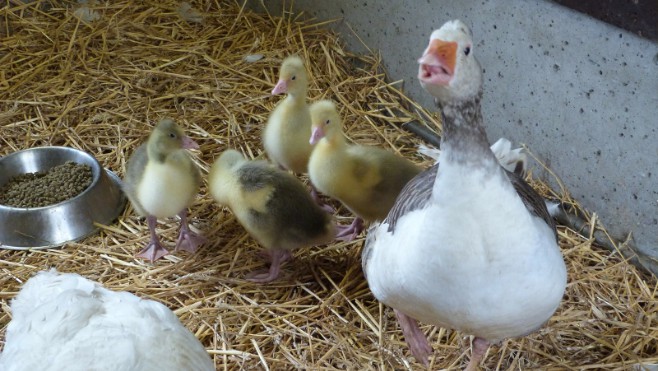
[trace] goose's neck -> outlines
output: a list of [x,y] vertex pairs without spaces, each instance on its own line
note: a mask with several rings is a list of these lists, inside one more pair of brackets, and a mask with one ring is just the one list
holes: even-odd
[[480,91],[473,99],[440,105],[443,113],[443,135],[441,145],[442,150],[450,160],[463,164],[479,165],[490,162],[492,155],[486,133],[484,128],[481,110],[481,102],[482,92]]
[[287,99],[291,104],[298,105],[302,105],[306,104],[306,90],[304,89],[299,89],[299,91],[290,92],[289,91],[287,95]]
[[319,142],[326,148],[333,150],[340,150],[347,146],[347,142],[345,136],[341,131],[336,133],[329,133]]
[[148,143],[146,149],[147,147],[147,155],[150,160],[153,161],[160,163],[164,163],[166,161],[167,157],[167,153],[161,150],[157,144],[158,143]]

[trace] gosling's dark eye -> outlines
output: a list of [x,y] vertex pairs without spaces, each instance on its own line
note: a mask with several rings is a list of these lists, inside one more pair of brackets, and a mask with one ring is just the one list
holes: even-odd
[[171,133],[170,132],[169,137],[173,139],[174,138],[176,138],[176,134],[175,133]]
[[326,125],[330,124],[330,120],[328,118],[325,122],[325,126]]
[[470,47],[466,47],[464,50],[464,53],[467,57],[470,53],[470,49],[471,51]]
[[291,79],[292,80],[296,80],[296,76],[292,76]]

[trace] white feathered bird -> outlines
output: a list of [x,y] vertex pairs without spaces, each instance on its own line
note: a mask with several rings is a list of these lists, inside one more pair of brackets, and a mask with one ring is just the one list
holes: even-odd
[[566,268],[557,241],[556,228],[543,200],[517,173],[505,170],[490,148],[486,135],[481,111],[482,85],[482,70],[473,53],[475,47],[470,29],[459,20],[448,22],[432,34],[429,45],[420,60],[419,79],[425,90],[435,97],[444,115],[441,147],[442,151],[439,162],[410,181],[401,192],[386,219],[369,230],[362,256],[362,262],[369,286],[377,299],[394,308],[405,338],[415,358],[426,365],[432,349],[416,321],[422,321],[474,335],[472,355],[466,370],[476,370],[490,344],[506,339],[524,336],[538,329],[550,318],[560,304],[566,285]]
[[59,273],[53,269],[41,272],[26,282],[17,296],[11,303],[12,319],[7,328],[5,346],[0,358],[0,370],[7,371],[61,370],[74,371],[80,370],[109,371],[148,370],[158,371],[173,370],[215,370],[213,362],[199,340],[181,324],[175,314],[164,305],[152,300],[141,299],[129,292],[116,292],[106,289],[99,284],[72,273]]

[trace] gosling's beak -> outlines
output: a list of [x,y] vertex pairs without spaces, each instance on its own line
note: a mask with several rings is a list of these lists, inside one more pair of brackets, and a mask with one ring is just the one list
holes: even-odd
[[314,145],[325,136],[324,129],[320,126],[313,128],[311,136],[309,142],[312,145]]
[[280,79],[274,88],[271,93],[272,95],[276,95],[280,94],[285,93],[287,92],[288,86],[287,81],[284,79]]
[[182,148],[185,149],[199,149],[199,145],[193,140],[189,137],[188,136],[184,136],[182,139]]

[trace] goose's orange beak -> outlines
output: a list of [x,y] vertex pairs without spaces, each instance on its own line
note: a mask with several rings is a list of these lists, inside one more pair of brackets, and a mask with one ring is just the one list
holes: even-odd
[[419,79],[423,82],[432,84],[448,84],[452,78],[455,69],[458,46],[457,42],[449,42],[437,39],[433,39],[423,55],[418,61],[420,65],[419,74]]

